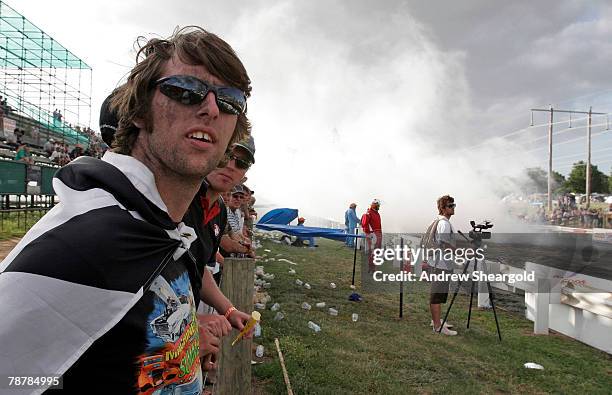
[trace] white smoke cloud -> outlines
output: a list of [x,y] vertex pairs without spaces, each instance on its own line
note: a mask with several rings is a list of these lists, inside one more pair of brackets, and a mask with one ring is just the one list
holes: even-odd
[[310,10],[299,9],[295,3],[286,2],[272,8],[246,16],[235,25],[242,26],[233,36],[253,80],[254,92],[249,109],[257,145],[257,163],[249,177],[259,196],[283,206],[298,208],[301,214],[333,218],[343,223],[343,214],[351,201],[358,203],[358,213],[363,213],[373,198],[382,199],[381,213],[385,231],[421,231],[437,213],[435,200],[448,192],[458,200],[458,220],[467,225],[467,218],[490,218],[500,215],[499,198],[492,191],[491,177],[509,168],[507,163],[495,166],[494,158],[483,156],[487,149],[476,152],[457,151],[458,136],[466,135],[470,110],[470,95],[464,69],[464,55],[459,52],[445,52],[436,47],[423,27],[404,10],[385,20],[378,20],[365,13],[341,12],[333,3],[328,11],[346,31],[335,35],[306,24]]

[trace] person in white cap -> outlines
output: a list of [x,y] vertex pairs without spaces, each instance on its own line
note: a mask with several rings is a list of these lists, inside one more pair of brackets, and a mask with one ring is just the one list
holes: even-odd
[[380,202],[378,199],[374,199],[367,211],[361,218],[361,223],[363,230],[366,235],[367,244],[367,248],[370,254],[369,264],[369,268],[368,272],[374,272],[374,266],[372,256],[372,249],[381,248],[382,242],[382,229],[381,220],[379,212],[380,206]]

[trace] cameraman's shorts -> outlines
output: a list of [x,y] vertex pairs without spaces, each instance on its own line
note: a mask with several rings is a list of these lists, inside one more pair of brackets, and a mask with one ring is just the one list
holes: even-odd
[[[447,280],[443,281],[431,281],[430,300],[430,304],[442,304],[447,302],[448,295],[450,282]],[[445,273],[449,275],[453,273],[452,271],[436,268],[431,268],[429,272],[437,275],[440,274]]]

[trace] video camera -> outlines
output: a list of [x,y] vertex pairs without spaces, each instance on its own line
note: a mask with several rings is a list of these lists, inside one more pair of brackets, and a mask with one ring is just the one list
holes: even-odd
[[490,221],[486,220],[481,224],[477,224],[473,220],[469,222],[473,229],[469,233],[469,237],[475,242],[479,242],[484,239],[491,239],[491,232],[483,232],[484,229],[491,229],[494,225]]

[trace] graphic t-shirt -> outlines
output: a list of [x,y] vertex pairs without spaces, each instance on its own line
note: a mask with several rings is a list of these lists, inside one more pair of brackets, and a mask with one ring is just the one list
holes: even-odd
[[194,297],[186,265],[192,264],[186,254],[177,261],[172,261],[152,283],[141,299],[123,318],[117,325],[94,343],[72,367],[64,374],[63,393],[156,394],[200,394],[203,383],[201,373],[199,354],[199,336]]

